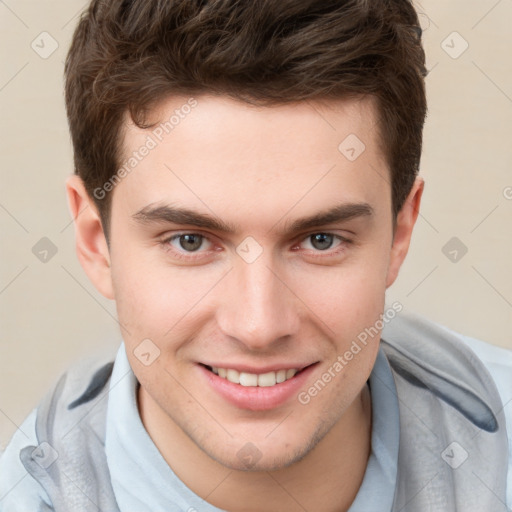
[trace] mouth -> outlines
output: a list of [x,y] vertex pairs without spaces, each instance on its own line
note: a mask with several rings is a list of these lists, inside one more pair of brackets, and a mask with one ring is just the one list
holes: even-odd
[[251,373],[229,368],[224,368],[202,365],[211,372],[228,381],[234,384],[238,384],[245,387],[272,387],[287,381],[291,379],[311,365],[305,367],[300,369],[294,368],[282,369],[275,371],[271,371],[263,373]]
[[320,362],[316,362],[306,366],[293,368],[276,368],[272,370],[267,368],[256,374],[255,370],[248,372],[249,368],[226,368],[199,363],[197,367],[209,388],[218,396],[231,405],[239,409],[255,411],[267,411],[291,403],[297,396],[301,389],[305,389],[309,377]]

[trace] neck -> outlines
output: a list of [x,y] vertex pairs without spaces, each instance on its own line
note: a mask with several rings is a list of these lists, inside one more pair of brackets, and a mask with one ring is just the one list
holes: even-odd
[[272,471],[236,471],[222,465],[208,456],[173,422],[166,416],[143,390],[139,388],[139,408],[142,421],[153,441],[173,471],[194,493],[218,508],[232,512],[254,512],[264,510],[268,512],[318,510],[329,512],[346,512],[356,496],[363,479],[371,449],[371,402],[369,388],[365,386],[343,416],[303,459],[283,469]]

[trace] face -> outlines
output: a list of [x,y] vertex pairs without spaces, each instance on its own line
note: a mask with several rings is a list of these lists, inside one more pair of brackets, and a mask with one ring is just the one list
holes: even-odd
[[[221,97],[199,96],[194,99],[173,97],[154,112],[155,128],[144,130],[126,124],[123,162],[134,156],[137,160],[113,191],[108,271],[131,366],[141,385],[141,394],[164,423],[182,430],[204,453],[228,467],[242,469],[244,450],[255,450],[253,469],[278,469],[301,459],[345,416],[362,392],[379,349],[377,336],[348,361],[344,355],[361,332],[375,324],[383,313],[385,290],[394,279],[405,252],[393,249],[393,225],[389,171],[379,148],[374,108],[370,100],[304,103],[258,108]],[[173,115],[172,129],[158,124]]]

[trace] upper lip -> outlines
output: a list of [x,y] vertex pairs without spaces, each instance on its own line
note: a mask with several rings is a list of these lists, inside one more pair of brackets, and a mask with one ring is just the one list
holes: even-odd
[[295,369],[299,371],[315,363],[296,363],[298,364],[290,363],[279,363],[258,367],[248,365],[241,363],[199,363],[206,366],[218,368],[231,369],[237,370],[239,372],[254,374],[263,374],[271,372],[275,372],[282,370]]

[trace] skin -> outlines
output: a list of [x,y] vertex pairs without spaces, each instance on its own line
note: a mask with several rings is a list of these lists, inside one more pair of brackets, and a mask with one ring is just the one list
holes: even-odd
[[[108,244],[95,206],[77,175],[67,181],[68,198],[76,227],[77,254],[89,278],[103,295],[115,301],[130,364],[141,385],[137,402],[144,426],[171,468],[190,489],[217,507],[234,512],[298,510],[346,511],[362,483],[371,446],[371,400],[366,383],[378,353],[379,339],[376,335],[306,406],[293,397],[280,406],[264,411],[241,409],[226,401],[204,382],[198,363],[221,362],[228,368],[239,362],[257,366],[285,362],[317,363],[301,390],[307,390],[350,346],[360,332],[373,325],[384,311],[385,290],[394,282],[408,249],[423,190],[423,181],[418,177],[394,224],[391,202],[390,173],[379,146],[374,103],[369,99],[301,103],[258,108],[223,97],[196,96],[197,106],[115,187]],[[163,221],[137,221],[136,214],[145,208],[171,204],[209,215],[235,227],[233,234]],[[284,230],[297,219],[318,213],[341,203],[367,204],[373,213],[290,233]],[[124,134],[124,158],[143,145],[150,130],[140,130],[127,119]],[[367,147],[355,161],[349,161],[337,148],[349,134],[355,134]],[[152,114],[158,125],[189,99],[175,96],[162,102]],[[142,340],[150,338],[161,354],[147,367],[133,354]],[[235,250],[249,236],[256,240],[263,253],[249,264]],[[173,234],[204,234],[199,250],[188,251]],[[248,470],[238,453],[249,442],[257,448],[260,458]],[[320,232],[335,235],[322,247],[311,238]]]

